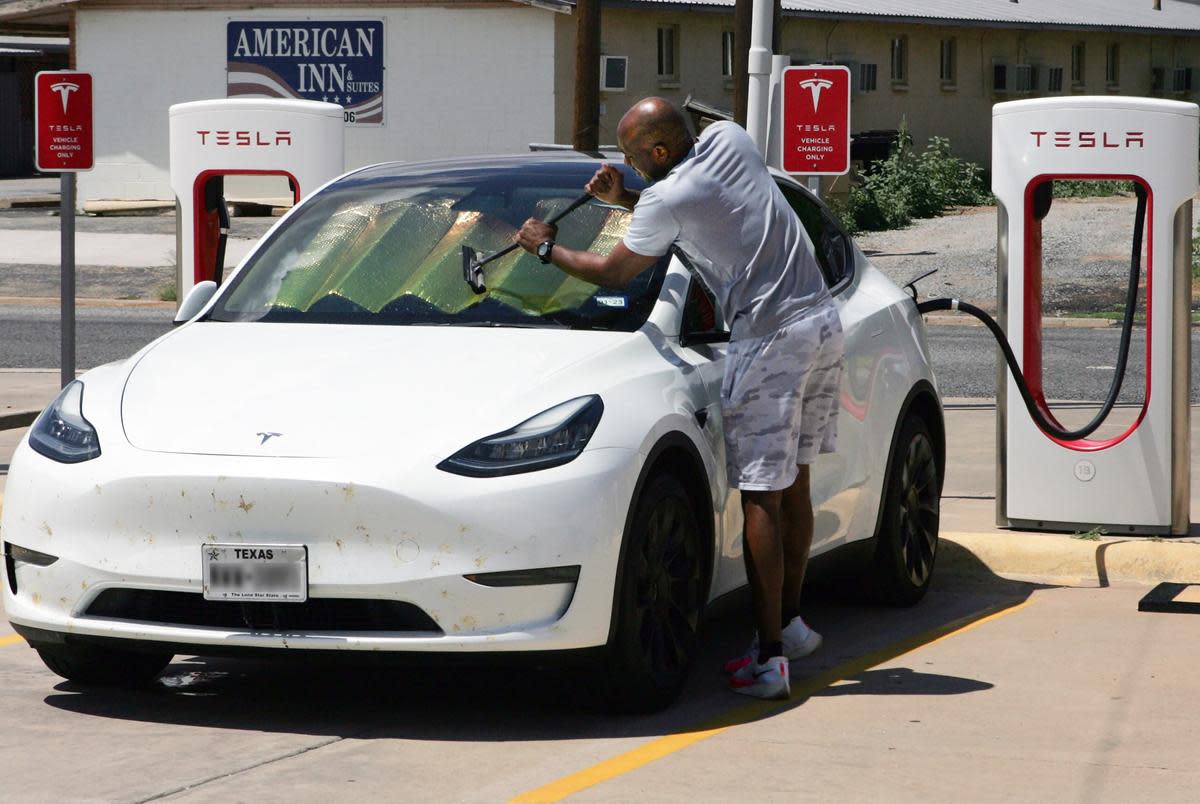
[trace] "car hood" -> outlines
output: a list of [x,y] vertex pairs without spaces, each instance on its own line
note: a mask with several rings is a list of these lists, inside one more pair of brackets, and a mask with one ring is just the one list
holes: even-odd
[[567,368],[632,340],[633,334],[526,329],[398,326],[355,326],[197,322],[171,334],[149,349],[129,372],[120,406],[126,438],[137,448],[159,452],[286,457],[342,457],[369,454],[403,454],[452,452],[476,439],[510,427],[552,405],[600,388],[583,389],[550,379]]

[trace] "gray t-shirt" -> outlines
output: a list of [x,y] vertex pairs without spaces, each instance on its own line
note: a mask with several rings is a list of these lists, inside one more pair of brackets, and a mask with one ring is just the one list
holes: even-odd
[[642,192],[623,242],[629,250],[644,256],[662,256],[675,243],[716,296],[734,338],[762,337],[803,318],[807,313],[831,299],[808,235],[771,176],[747,131],[732,122],[718,122],[706,128],[688,156],[662,179]]

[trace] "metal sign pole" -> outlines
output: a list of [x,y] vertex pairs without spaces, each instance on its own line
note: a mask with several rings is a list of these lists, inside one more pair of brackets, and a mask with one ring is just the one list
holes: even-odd
[[808,176],[807,183],[807,187],[813,194],[819,198],[821,197],[820,188],[821,190],[821,183],[820,176]]
[[75,379],[75,348],[76,344],[75,315],[75,175],[66,171],[60,175],[60,192],[61,196],[60,219],[61,240],[60,269],[61,283],[60,380],[63,388]]

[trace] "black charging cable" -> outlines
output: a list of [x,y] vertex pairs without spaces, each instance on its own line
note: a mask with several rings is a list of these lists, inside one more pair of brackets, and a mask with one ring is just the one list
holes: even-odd
[[[1140,184],[1134,183],[1137,204],[1130,270],[1119,352],[1114,377],[1104,404],[1099,412],[1087,425],[1075,430],[1066,430],[1051,416],[1047,417],[1034,399],[1006,336],[997,323],[989,314],[972,304],[949,298],[934,299],[917,303],[918,312],[923,315],[934,311],[957,310],[970,314],[979,320],[989,329],[1002,351],[1009,369],[1030,415],[1043,431],[1061,440],[1073,441],[1085,438],[1101,426],[1115,405],[1120,392],[1126,370],[1137,301],[1141,270],[1141,258],[1147,197],[1146,191]],[[1048,196],[1044,204],[1045,211],[1039,217],[1044,217],[1049,208]]]

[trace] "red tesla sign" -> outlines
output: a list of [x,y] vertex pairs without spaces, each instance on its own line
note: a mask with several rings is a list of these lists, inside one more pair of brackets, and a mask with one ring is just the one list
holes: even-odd
[[782,104],[783,108],[782,157],[783,170],[790,173],[813,175],[843,175],[850,169],[850,70],[844,66],[787,67],[783,74]]
[[92,76],[88,73],[61,71],[37,72],[35,79],[35,96],[36,168],[44,172],[74,172],[91,170],[93,166],[93,129]]

